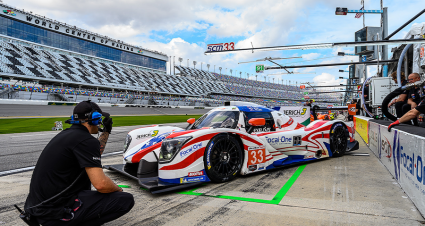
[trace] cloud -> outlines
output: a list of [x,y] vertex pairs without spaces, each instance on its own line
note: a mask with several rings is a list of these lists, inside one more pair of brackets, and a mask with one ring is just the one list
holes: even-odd
[[304,60],[312,60],[320,57],[322,55],[319,53],[310,53],[306,54],[303,54],[302,57]]

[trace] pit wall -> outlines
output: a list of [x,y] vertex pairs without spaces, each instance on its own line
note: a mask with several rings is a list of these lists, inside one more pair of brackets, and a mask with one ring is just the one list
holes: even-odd
[[[370,149],[387,169],[416,206],[422,215],[425,216],[425,138],[420,136],[414,135],[397,129],[393,129],[388,133],[388,127],[371,121],[364,117],[356,117],[356,130],[362,138],[366,133],[367,135],[368,145]],[[365,121],[368,126],[364,127]]]

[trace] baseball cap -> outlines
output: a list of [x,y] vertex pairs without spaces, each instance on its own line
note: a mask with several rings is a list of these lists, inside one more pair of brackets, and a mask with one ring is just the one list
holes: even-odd
[[94,111],[101,113],[101,115],[105,117],[109,117],[110,115],[109,113],[105,112],[103,112],[97,104],[92,102],[89,100],[87,101],[83,101],[76,105],[76,106],[73,111],[74,120],[75,119],[84,119],[88,118],[91,112]]

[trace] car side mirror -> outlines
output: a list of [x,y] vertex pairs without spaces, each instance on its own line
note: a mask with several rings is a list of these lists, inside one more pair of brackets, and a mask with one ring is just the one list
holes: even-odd
[[195,123],[196,119],[195,118],[191,118],[186,121],[191,125],[194,123]]
[[253,118],[249,120],[248,123],[252,126],[264,126],[266,122],[264,118]]

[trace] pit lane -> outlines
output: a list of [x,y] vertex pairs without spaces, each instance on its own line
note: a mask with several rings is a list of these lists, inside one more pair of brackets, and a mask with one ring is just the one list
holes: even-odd
[[[367,155],[348,155],[338,158],[332,158],[305,164],[298,165],[238,178],[228,183],[218,184],[208,183],[202,186],[171,193],[155,195],[141,189],[137,182],[116,173],[105,170],[106,174],[112,178],[116,184],[125,186],[124,190],[133,194],[136,201],[134,208],[126,215],[117,220],[104,225],[289,225],[421,225],[425,222],[411,201],[404,193],[385,168],[365,145],[360,137],[355,134],[360,143],[360,149],[354,152]],[[12,175],[0,177],[0,224],[11,225],[22,225],[11,205],[17,203],[22,206],[27,195],[31,171]],[[101,160],[104,165],[121,163],[123,159],[119,156],[111,156]]]

